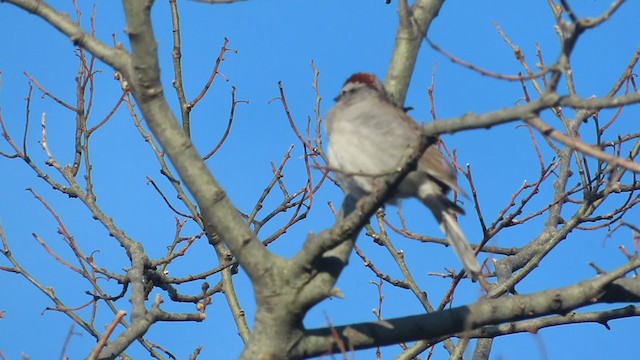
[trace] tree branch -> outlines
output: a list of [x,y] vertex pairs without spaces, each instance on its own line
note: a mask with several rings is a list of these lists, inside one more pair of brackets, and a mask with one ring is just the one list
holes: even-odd
[[237,258],[254,282],[259,280],[265,273],[269,272],[275,256],[266,250],[238,213],[228,197],[209,171],[186,134],[182,129],[167,103],[160,80],[156,41],[151,27],[150,6],[145,2],[124,0],[124,7],[127,20],[127,31],[130,38],[132,50],[132,73],[124,75],[131,82],[133,94],[151,130],[169,157],[183,181],[200,206],[205,227],[208,233],[217,233]]
[[385,88],[395,103],[401,106],[404,104],[408,88],[416,62],[421,43],[426,34],[431,23],[437,16],[445,0],[416,0],[410,8],[406,0],[399,0],[398,10],[399,22],[394,48],[384,82]]
[[[306,336],[295,350],[293,356],[308,357],[317,356],[338,351],[338,342],[342,342],[355,350],[425,339],[438,339],[490,325],[494,325],[554,314],[565,314],[575,309],[597,303],[614,301],[607,293],[620,291],[612,283],[634,269],[640,267],[640,258],[636,258],[610,273],[567,287],[547,290],[532,294],[494,299],[484,299],[472,304],[433,313],[386,320],[382,322],[368,322],[330,328],[314,329],[306,331]],[[614,299],[618,302],[629,301],[629,294]],[[635,293],[633,299],[640,302],[640,293]],[[627,281],[637,282],[637,280],[621,279]]]
[[[461,117],[433,122],[423,126],[423,131],[429,135],[448,133],[453,133],[464,130],[487,128],[520,119],[530,119],[543,110],[558,106],[565,106],[580,109],[597,109],[612,108],[640,102],[640,93],[636,92],[622,96],[584,99],[576,96],[561,96],[555,93],[545,93],[538,99],[522,105],[503,109],[479,115],[468,113]],[[636,173],[640,172],[640,164],[622,158],[614,157],[595,149],[590,149],[587,154],[623,167]],[[574,148],[586,150],[587,144],[578,144],[571,138],[567,143],[572,143]],[[536,122],[539,131],[548,136],[552,135],[547,128]],[[552,132],[557,141],[562,138],[558,132]]]
[[65,14],[57,11],[48,5],[45,1],[39,0],[3,0],[40,17],[65,35],[76,45],[86,49],[106,63],[116,69],[126,69],[130,64],[130,57],[122,48],[112,48],[100,41],[83,30],[76,24]]

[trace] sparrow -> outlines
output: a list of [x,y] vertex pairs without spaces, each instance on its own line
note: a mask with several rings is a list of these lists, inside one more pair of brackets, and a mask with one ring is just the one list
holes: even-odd
[[[416,147],[422,133],[419,125],[400,107],[392,101],[381,83],[372,73],[355,73],[344,84],[339,95],[335,99],[337,104],[325,115],[325,127],[328,138],[328,165],[345,194],[353,196],[358,199],[374,192],[376,179],[392,173],[401,167],[409,147]],[[447,194],[453,189],[461,194],[465,194],[457,183],[457,174],[454,168],[448,163],[439,149],[433,145],[428,147],[419,159],[415,169],[402,180],[388,202],[395,205],[403,198],[415,198],[422,202],[433,214],[450,244],[461,261],[468,275],[475,279],[482,273],[474,253],[457,223],[456,214],[464,214],[464,210],[448,198]]]

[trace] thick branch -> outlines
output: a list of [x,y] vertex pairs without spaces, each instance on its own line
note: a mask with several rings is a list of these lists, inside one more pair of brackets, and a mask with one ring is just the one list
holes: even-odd
[[252,279],[256,281],[270,268],[273,255],[269,253],[251,231],[238,213],[225,193],[209,171],[186,134],[185,134],[167,103],[160,81],[156,42],[151,25],[150,8],[145,1],[123,1],[127,20],[127,29],[131,42],[133,71],[126,75],[132,86],[132,92],[151,130],[162,146],[185,184],[200,206],[207,232],[217,232],[225,242]]
[[396,35],[395,43],[392,55],[385,79],[385,87],[396,104],[402,105],[405,100],[407,91],[414,68],[422,40],[427,32],[430,25],[437,15],[445,0],[416,0],[410,8],[406,0],[399,0],[398,14],[400,21]]
[[[295,356],[306,357],[316,356],[339,351],[338,341],[355,350],[425,339],[436,339],[487,326],[528,319],[553,314],[565,314],[580,307],[596,303],[618,301],[640,300],[637,294],[630,296],[633,291],[621,292],[619,287],[630,279],[623,279],[622,283],[610,284],[628,272],[640,266],[640,258],[636,258],[627,264],[608,274],[567,287],[539,292],[534,294],[493,299],[484,299],[469,305],[427,314],[387,320],[382,323],[370,322],[330,328],[307,330],[305,339],[300,343]],[[619,293],[621,297],[613,299],[609,292]],[[634,279],[634,284],[631,288],[636,288]]]

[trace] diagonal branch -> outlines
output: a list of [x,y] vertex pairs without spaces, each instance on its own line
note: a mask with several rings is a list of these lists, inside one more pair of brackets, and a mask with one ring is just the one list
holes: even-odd
[[585,154],[606,162],[613,166],[619,166],[640,174],[640,163],[635,162],[630,160],[608,154],[596,147],[591,146],[572,138],[553,128],[538,117],[534,116],[526,119],[525,121],[543,134],[573,149]]
[[210,234],[216,234],[226,243],[253,281],[258,281],[265,273],[269,272],[274,255],[267,251],[240,216],[222,188],[211,174],[167,103],[161,84],[156,41],[151,24],[150,4],[144,2],[129,0],[123,1],[127,23],[127,28],[132,50],[131,58],[133,71],[125,76],[130,82],[132,93],[153,133],[169,157],[183,181],[197,202],[201,209],[205,230]]
[[111,48],[86,32],[75,23],[64,13],[57,11],[42,0],[3,0],[40,17],[68,37],[72,41],[74,45],[84,48],[100,59],[114,68],[119,70],[127,68],[130,64],[130,58],[126,51],[120,48]]

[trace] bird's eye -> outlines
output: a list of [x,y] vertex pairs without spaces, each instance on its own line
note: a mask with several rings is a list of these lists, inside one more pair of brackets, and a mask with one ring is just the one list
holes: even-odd
[[334,100],[335,101],[337,102],[338,101],[347,93],[352,92],[352,90],[350,90],[342,89],[338,96],[335,97]]

